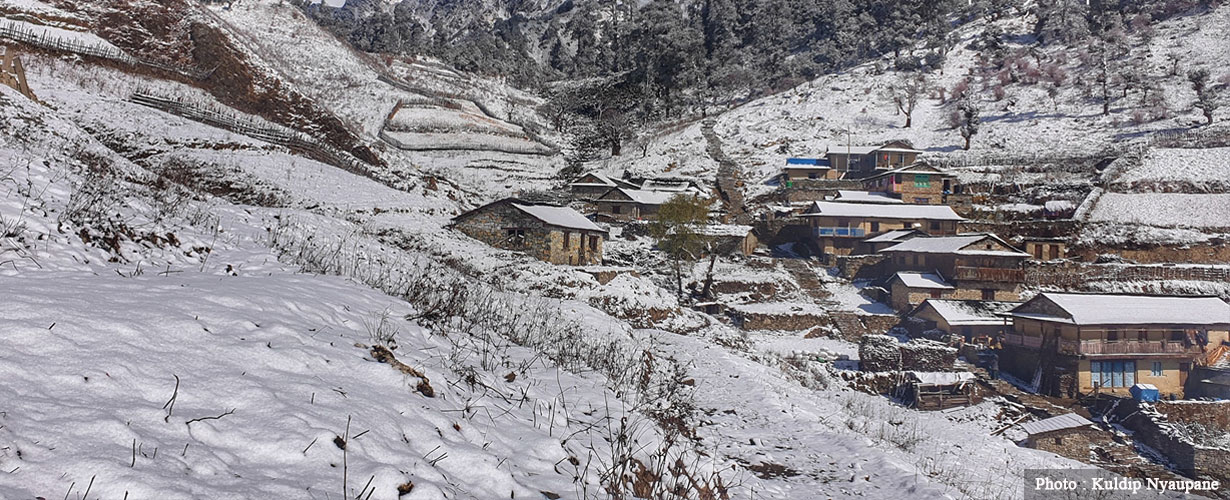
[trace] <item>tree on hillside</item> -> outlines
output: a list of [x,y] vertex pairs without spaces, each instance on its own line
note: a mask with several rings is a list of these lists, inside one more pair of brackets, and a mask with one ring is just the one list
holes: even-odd
[[1035,32],[1044,43],[1062,42],[1069,43],[1082,40],[1089,34],[1088,19],[1088,4],[1083,0],[1040,0],[1037,5],[1036,10],[1037,23],[1035,27]]
[[893,101],[899,114],[904,114],[906,119],[903,128],[910,128],[912,123],[912,114],[921,96],[925,95],[926,89],[926,80],[924,76],[920,74],[918,75],[905,75],[900,80],[889,87],[889,94]]
[[980,111],[974,102],[970,99],[963,99],[960,103],[958,109],[958,128],[961,135],[964,139],[964,149],[969,150],[972,137],[977,134],[981,120],[980,117]]
[[657,240],[658,248],[666,254],[670,260],[675,274],[677,285],[677,295],[682,298],[683,288],[682,271],[684,264],[698,259],[702,253],[711,246],[711,238],[701,233],[699,229],[707,223],[710,204],[709,200],[693,195],[680,194],[672,198],[660,206],[657,219],[649,225],[650,234]]
[[1197,100],[1194,106],[1201,111],[1206,119],[1206,125],[1213,123],[1213,115],[1217,107],[1215,92],[1209,85],[1209,70],[1202,68],[1189,72],[1188,77],[1193,89],[1197,95]]

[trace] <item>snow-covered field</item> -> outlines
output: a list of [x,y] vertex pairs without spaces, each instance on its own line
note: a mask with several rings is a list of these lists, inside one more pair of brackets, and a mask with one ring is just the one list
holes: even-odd
[[1215,228],[1230,228],[1230,194],[1141,193],[1107,193],[1102,195],[1090,216],[1090,220],[1096,222],[1113,222],[1127,224],[1141,224],[1166,227]]

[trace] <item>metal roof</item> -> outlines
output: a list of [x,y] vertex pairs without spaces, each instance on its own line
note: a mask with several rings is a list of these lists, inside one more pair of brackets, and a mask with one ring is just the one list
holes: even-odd
[[1077,414],[1070,413],[1033,422],[1021,424],[1023,430],[1030,435],[1060,430],[1078,428],[1092,425],[1093,423]]

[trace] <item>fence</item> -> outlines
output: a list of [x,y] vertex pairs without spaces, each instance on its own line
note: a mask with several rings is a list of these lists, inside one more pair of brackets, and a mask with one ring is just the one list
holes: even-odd
[[303,153],[316,160],[360,175],[369,176],[368,165],[347,153],[322,143],[301,132],[260,122],[249,118],[211,108],[207,106],[140,93],[134,93],[129,100],[134,103],[160,110],[195,121],[237,133]]
[[1092,281],[1147,281],[1170,280],[1223,282],[1230,281],[1230,267],[1186,266],[1138,266],[1061,263],[1038,263],[1027,266],[1025,273],[1025,281],[1028,286],[1076,287]]
[[179,74],[198,80],[206,78],[212,71],[176,66],[131,56],[115,47],[101,43],[90,43],[52,35],[48,29],[23,28],[21,24],[11,23],[0,24],[0,39],[5,39],[48,50],[104,59],[135,66],[144,66]]
[[17,57],[14,49],[0,46],[2,58],[0,58],[0,83],[15,89],[29,99],[38,102],[37,98],[28,86],[26,76],[20,58]]

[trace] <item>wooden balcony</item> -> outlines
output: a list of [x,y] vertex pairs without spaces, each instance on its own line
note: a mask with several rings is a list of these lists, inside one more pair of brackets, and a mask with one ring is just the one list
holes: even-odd
[[1078,343],[1072,341],[1070,346],[1061,346],[1062,351],[1064,347],[1075,348],[1073,354],[1095,355],[1142,354],[1197,354],[1201,352],[1200,347],[1193,344],[1188,344],[1182,341],[1147,341],[1127,340],[1113,341],[1091,340],[1085,340]]
[[[1057,348],[1060,353],[1074,355],[1125,355],[1148,354],[1198,354],[1202,351],[1198,346],[1179,341],[1141,341],[1129,340],[1113,341],[1091,340],[1076,341],[1070,340],[1059,340]],[[1005,334],[1002,340],[1003,344],[1020,346],[1035,349],[1042,348],[1042,337],[1013,334]]]
[[954,279],[959,280],[982,281],[995,282],[1018,283],[1024,282],[1025,278],[1025,273],[1023,269],[1009,268],[963,267],[965,266],[959,266],[955,268],[955,274]]

